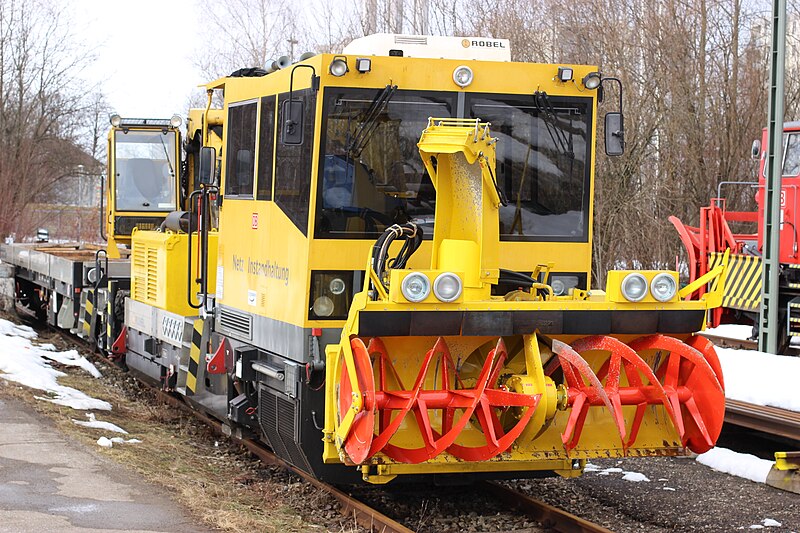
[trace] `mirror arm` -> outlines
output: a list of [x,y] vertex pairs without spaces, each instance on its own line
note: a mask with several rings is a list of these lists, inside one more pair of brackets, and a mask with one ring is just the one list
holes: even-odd
[[[305,64],[297,64],[292,69],[290,75],[290,89],[288,99],[290,111],[293,100],[293,82],[294,74],[297,68],[309,68],[312,70],[311,83],[311,87],[316,93],[319,89],[320,83],[320,78],[316,73],[314,66]],[[291,119],[291,115],[287,119],[285,126],[285,131],[289,133],[293,133],[293,128],[295,124]]]
[[619,112],[623,114],[623,91],[622,84],[620,79],[616,77],[606,77],[604,76],[601,81],[601,85],[608,81],[615,81],[618,85],[618,89],[619,97],[618,102]]

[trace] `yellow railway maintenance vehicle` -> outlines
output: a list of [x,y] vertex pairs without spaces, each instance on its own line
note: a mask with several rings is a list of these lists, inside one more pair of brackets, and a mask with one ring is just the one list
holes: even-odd
[[[189,401],[225,420],[233,432],[255,431],[284,459],[327,480],[385,483],[399,476],[460,475],[492,477],[580,474],[587,458],[616,456],[671,455],[709,450],[720,432],[724,411],[723,381],[713,346],[694,334],[703,327],[707,309],[720,304],[723,265],[696,282],[712,287],[701,301],[680,301],[676,271],[611,271],[605,291],[589,290],[596,119],[604,82],[618,82],[587,66],[513,63],[505,40],[377,35],[353,41],[340,55],[323,54],[215,80],[206,90],[224,92],[223,110],[206,109],[198,121],[206,124],[212,115],[225,122],[221,146],[203,141],[197,171],[202,187],[191,206],[196,233],[138,231],[133,234],[132,293],[126,304],[127,366],[185,395]],[[622,152],[622,114],[606,115],[606,152]],[[219,205],[219,223],[209,211]]]
[[[514,477],[579,474],[592,457],[673,455],[710,449],[720,432],[724,411],[723,379],[712,345],[694,334],[703,327],[708,309],[720,305],[725,262],[682,291],[673,271],[611,271],[605,290],[590,290],[595,143],[598,106],[604,88],[618,90],[620,110],[605,116],[606,153],[622,152],[621,84],[589,66],[510,62],[509,41],[500,39],[375,35],[353,41],[341,54],[323,54],[241,71],[207,84],[209,106],[190,113],[186,172],[194,180],[185,201],[189,216],[155,231],[132,232],[131,293],[125,303],[126,365],[226,422],[232,433],[256,432],[280,457],[329,481],[380,483],[423,476]],[[701,300],[681,301],[681,296],[703,284],[710,287]],[[224,108],[211,109],[213,91],[223,92]]]
[[[102,215],[100,232],[107,240],[108,246],[80,243],[17,243],[0,245],[0,259],[15,266],[17,307],[39,319],[82,336],[108,351],[123,332],[124,297],[129,293],[130,275],[129,247],[131,235],[135,228],[155,228],[160,226],[168,215],[182,207],[180,140],[181,117],[174,116],[170,119],[129,119],[115,114],[110,117],[111,125],[107,144],[108,162],[101,208]],[[118,347],[124,346],[124,339],[119,339]]]

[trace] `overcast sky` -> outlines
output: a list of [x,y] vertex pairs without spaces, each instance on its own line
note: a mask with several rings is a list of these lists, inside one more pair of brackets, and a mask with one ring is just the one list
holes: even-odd
[[73,13],[76,28],[80,28],[81,37],[85,36],[87,43],[95,52],[96,59],[84,75],[90,83],[98,83],[113,109],[123,117],[168,118],[174,114],[185,115],[188,98],[195,86],[205,81],[195,70],[192,61],[193,48],[200,37],[193,0],[70,0],[75,6]]

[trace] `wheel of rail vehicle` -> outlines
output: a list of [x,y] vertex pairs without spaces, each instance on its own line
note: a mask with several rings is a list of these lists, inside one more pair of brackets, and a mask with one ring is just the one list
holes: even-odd
[[46,292],[41,288],[26,280],[16,280],[15,287],[15,312],[22,318],[28,320],[32,318],[38,321],[43,322],[47,320],[47,309],[48,301]]

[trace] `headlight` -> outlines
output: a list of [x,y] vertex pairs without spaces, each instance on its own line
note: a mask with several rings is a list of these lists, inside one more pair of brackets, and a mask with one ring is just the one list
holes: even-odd
[[115,113],[115,114],[110,115],[109,119],[112,126],[114,127],[118,127],[121,123],[121,117],[120,115]]
[[555,296],[563,296],[569,294],[570,289],[575,289],[584,284],[579,275],[555,274],[550,274],[549,283]]
[[453,80],[458,86],[462,87],[466,87],[472,83],[473,79],[473,72],[470,67],[466,66],[459,66],[454,70],[453,75]]
[[433,286],[434,295],[442,302],[452,302],[460,297],[462,290],[462,283],[460,278],[453,273],[445,272],[446,273],[439,274],[435,280]]
[[175,128],[177,128],[181,126],[182,122],[182,117],[176,114],[171,117],[170,121],[170,125]]
[[650,292],[655,299],[661,302],[666,302],[672,299],[675,295],[677,291],[677,284],[673,276],[667,273],[660,273],[654,277],[650,285]]
[[354,275],[352,271],[312,271],[309,290],[308,309],[308,320],[342,320],[346,318],[348,313],[353,291]]
[[330,282],[329,287],[330,291],[335,295],[341,295],[345,291],[346,285],[344,281],[340,278],[333,278]]
[[430,282],[424,274],[418,273],[411,273],[403,279],[401,289],[404,297],[411,302],[418,303],[424,300],[429,296],[431,288],[430,286]]
[[319,296],[314,302],[313,306],[313,310],[314,314],[320,317],[325,317],[329,316],[333,313],[334,309],[334,304],[332,300],[327,296]]
[[629,273],[623,280],[621,286],[621,292],[626,299],[632,302],[639,302],[647,295],[648,285],[646,278],[641,273]]
[[556,296],[563,296],[566,292],[566,287],[563,281],[559,279],[554,279],[551,284],[553,291]]

